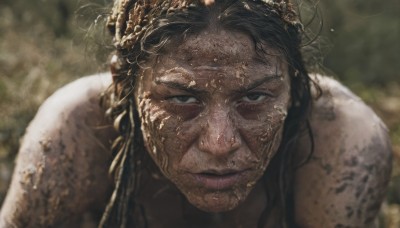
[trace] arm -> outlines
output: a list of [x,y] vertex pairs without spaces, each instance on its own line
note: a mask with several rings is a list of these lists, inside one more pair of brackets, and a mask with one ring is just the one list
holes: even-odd
[[22,142],[18,155],[11,185],[1,211],[0,222],[0,227],[49,227],[58,226],[64,222],[78,217],[96,203],[107,197],[107,191],[110,185],[107,173],[110,156],[109,144],[113,136],[110,126],[103,118],[104,111],[99,106],[99,95],[109,83],[104,76],[97,75],[78,80],[57,91],[43,104],[28,128]]
[[[295,202],[296,220],[301,227],[373,227],[378,212],[386,192],[390,177],[392,160],[392,156],[388,133],[386,128],[379,118],[362,101],[333,79],[319,77],[318,79],[325,94],[315,103],[312,114],[311,125],[315,142],[315,151],[309,162],[297,170],[295,185]],[[299,159],[304,159],[310,149],[310,140],[305,136],[301,141]]]

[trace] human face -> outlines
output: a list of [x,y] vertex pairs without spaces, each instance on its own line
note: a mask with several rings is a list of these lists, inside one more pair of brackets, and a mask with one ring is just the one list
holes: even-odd
[[277,51],[264,46],[269,54],[262,56],[256,54],[255,46],[249,36],[240,33],[223,30],[217,31],[206,30],[199,34],[191,36],[175,48],[169,47],[164,54],[147,62],[138,79],[135,91],[136,103],[141,120],[141,127],[147,151],[165,176],[172,181],[193,205],[208,212],[219,212],[231,210],[246,198],[250,191],[261,177],[280,144],[285,120],[290,101],[290,86],[286,63],[282,59]]

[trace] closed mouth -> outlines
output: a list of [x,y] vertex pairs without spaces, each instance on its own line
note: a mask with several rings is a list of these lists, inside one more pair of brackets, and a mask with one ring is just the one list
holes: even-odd
[[197,182],[203,187],[207,189],[214,190],[222,190],[231,188],[239,182],[240,182],[244,175],[243,174],[248,170],[242,170],[238,171],[234,170],[225,170],[223,171],[208,171],[192,174]]

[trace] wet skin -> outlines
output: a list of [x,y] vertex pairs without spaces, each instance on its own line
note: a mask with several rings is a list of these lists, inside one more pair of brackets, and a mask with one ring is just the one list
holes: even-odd
[[147,63],[138,81],[135,93],[136,101],[141,118],[143,133],[147,150],[164,175],[175,184],[191,203],[202,210],[210,212],[220,212],[233,209],[245,199],[263,173],[279,146],[290,98],[289,77],[287,73],[287,67],[275,50],[267,49],[270,54],[257,54],[250,37],[240,33],[220,30],[211,33],[207,30],[182,43],[174,51],[170,50]]
[[[143,134],[148,152],[167,178],[158,177],[144,169],[137,200],[145,209],[149,227],[256,227],[266,202],[264,188],[258,183],[250,190],[275,152],[281,136],[282,125],[289,102],[288,78],[285,63],[278,57],[266,56],[264,63],[259,61],[247,36],[222,30],[203,33],[196,37],[190,37],[177,49],[167,50],[165,54],[148,62],[137,83],[136,92],[136,102],[141,113]],[[99,106],[100,94],[112,83],[110,73],[82,78],[60,89],[43,104],[28,128],[21,144],[11,185],[0,214],[0,227],[95,227],[109,199],[112,183],[107,174],[111,159],[110,144],[116,136],[111,123],[104,116],[105,110]],[[387,129],[371,109],[341,84],[327,77],[310,75],[319,84],[323,92],[320,98],[315,98],[309,119],[314,136],[314,153],[309,162],[296,170],[294,184],[294,217],[298,226],[307,228],[322,227],[373,227],[390,178],[391,164],[391,151]],[[308,134],[301,134],[293,152],[296,161],[301,161],[309,156],[311,146]],[[266,220],[266,227],[280,227],[274,222],[281,216],[276,209]],[[203,211],[228,211],[219,213],[207,213]]]

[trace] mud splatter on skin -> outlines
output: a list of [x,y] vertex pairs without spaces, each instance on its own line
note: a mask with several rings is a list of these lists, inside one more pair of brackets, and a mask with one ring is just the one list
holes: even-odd
[[[350,94],[334,81],[325,78],[320,85],[324,91],[321,99],[314,102],[313,115],[310,123],[314,130],[315,142],[315,152],[309,162],[298,170],[296,199],[297,207],[296,211],[299,225],[306,227],[372,227],[379,211],[380,205],[383,200],[390,176],[392,156],[386,130],[384,126],[371,110],[356,97]],[[310,199],[314,201],[313,205],[308,204]],[[353,111],[358,110],[356,115]]]
[[386,169],[377,170],[377,167],[389,162],[386,157],[380,157],[376,152],[386,147],[376,135],[367,142],[365,142],[365,146],[357,147],[353,150],[358,150],[362,154],[368,154],[371,156],[367,159],[362,157],[360,158],[353,156],[343,160],[343,164],[344,168],[341,175],[341,178],[337,180],[337,183],[334,189],[334,193],[338,195],[347,194],[354,196],[355,203],[344,205],[346,212],[346,216],[349,220],[353,218],[361,220],[362,224],[367,225],[373,222],[380,208],[381,202],[385,194],[385,189],[386,183],[382,184],[374,179],[377,178],[382,182],[388,174],[388,170]]
[[50,139],[46,139],[39,141],[39,142],[42,147],[44,152],[48,152],[50,149],[51,143],[51,139],[49,138]]
[[[236,32],[207,30],[198,35],[190,38],[178,47],[154,59],[142,72],[135,91],[136,103],[140,114],[142,131],[147,150],[164,175],[174,183],[192,204],[200,209],[211,212],[219,212],[231,210],[244,200],[263,174],[271,159],[279,147],[290,99],[290,89],[286,66],[277,55],[265,55],[261,61],[249,37]],[[243,173],[231,187],[218,189],[210,189],[195,178],[197,174],[213,173],[219,170],[232,170]]]
[[21,145],[13,179],[7,198],[2,209],[3,222],[13,224],[8,227],[77,227],[81,216],[86,213],[92,213],[92,206],[99,208],[107,199],[107,192],[112,183],[106,180],[110,155],[108,142],[115,136],[110,123],[104,120],[103,116],[104,110],[100,110],[98,92],[101,88],[96,88],[98,77],[90,79],[85,79],[61,89],[51,97],[43,104],[35,118],[30,125]]

